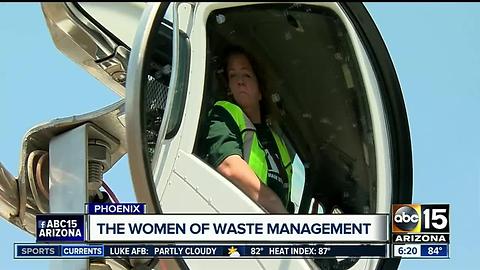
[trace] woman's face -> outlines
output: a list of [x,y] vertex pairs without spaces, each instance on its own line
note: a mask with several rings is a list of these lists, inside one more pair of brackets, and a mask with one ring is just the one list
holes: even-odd
[[254,106],[259,106],[259,102],[261,99],[261,95],[258,84],[257,78],[250,63],[248,59],[245,55],[241,54],[235,54],[230,56],[228,60],[227,71],[228,81],[229,87],[237,104],[244,109]]

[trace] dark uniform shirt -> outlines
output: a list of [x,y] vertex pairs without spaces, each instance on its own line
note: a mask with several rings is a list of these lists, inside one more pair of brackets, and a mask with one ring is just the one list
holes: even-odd
[[[239,155],[243,157],[243,143],[240,131],[232,116],[223,108],[219,106],[216,106],[210,111],[208,121],[208,132],[204,141],[205,160],[216,169],[222,163],[224,159],[231,155]],[[282,165],[278,148],[270,129],[267,125],[263,124],[255,124],[257,138],[260,142],[260,147],[265,150],[268,168],[267,179],[267,184],[279,197],[286,207],[288,202],[288,192],[289,186],[288,181],[288,177]]]

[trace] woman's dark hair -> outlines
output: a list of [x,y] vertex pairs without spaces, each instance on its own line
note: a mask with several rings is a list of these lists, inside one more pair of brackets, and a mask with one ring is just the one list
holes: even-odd
[[263,98],[260,101],[260,109],[261,113],[262,121],[265,120],[266,112],[265,91],[265,82],[259,65],[255,58],[248,52],[242,47],[235,45],[231,45],[227,46],[222,55],[222,61],[223,59],[222,65],[223,73],[226,85],[228,88],[228,80],[229,82],[228,73],[228,62],[231,56],[238,55],[244,55],[249,61],[255,75],[257,79],[259,90]]

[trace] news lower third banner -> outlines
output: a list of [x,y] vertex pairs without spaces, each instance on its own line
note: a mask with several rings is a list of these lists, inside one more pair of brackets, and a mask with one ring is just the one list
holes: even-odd
[[112,242],[196,242],[265,242],[340,242],[344,243],[353,242],[385,242],[389,241],[388,228],[388,215],[283,215],[247,214],[243,215],[237,214],[206,214],[202,215],[194,214],[130,215],[94,214],[88,216],[88,241],[105,243]]
[[393,205],[391,214],[327,215],[222,214],[146,214],[145,205],[141,203],[115,204],[89,204],[85,207],[86,213],[44,214],[36,215],[36,244],[18,243],[14,245],[14,258],[81,258],[118,256],[135,257],[170,257],[174,256],[199,258],[232,257],[254,258],[265,257],[289,258],[308,257],[350,257],[373,258],[398,257],[403,258],[431,258],[448,259],[450,248],[449,204],[407,204]]
[[225,258],[230,257],[253,258],[297,258],[308,257],[312,258],[329,257],[347,257],[380,258],[388,257],[388,244],[371,244],[367,245],[351,244],[284,244],[280,245],[270,244],[238,244],[224,245],[206,244],[184,245],[132,244],[131,245],[111,244],[70,245],[65,244],[15,244],[14,247],[15,252],[14,259],[58,259],[104,257],[120,256],[131,257],[172,257],[199,258]]

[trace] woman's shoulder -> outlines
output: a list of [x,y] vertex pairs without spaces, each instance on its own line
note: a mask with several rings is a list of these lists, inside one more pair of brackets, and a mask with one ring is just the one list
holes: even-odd
[[219,122],[223,122],[227,124],[229,126],[236,125],[235,116],[235,111],[232,111],[236,108],[232,106],[238,106],[233,103],[230,102],[225,100],[220,100],[215,103],[210,110],[208,115],[210,123]]
[[243,112],[241,108],[238,105],[231,101],[227,100],[219,100],[215,102],[213,107],[221,107],[227,110],[227,111],[236,112]]
[[245,118],[243,110],[236,104],[230,101],[226,100],[220,100],[216,102],[215,103],[211,111],[211,113],[215,115],[219,114],[225,117],[232,118],[238,125]]

